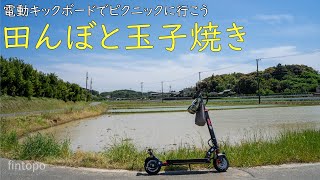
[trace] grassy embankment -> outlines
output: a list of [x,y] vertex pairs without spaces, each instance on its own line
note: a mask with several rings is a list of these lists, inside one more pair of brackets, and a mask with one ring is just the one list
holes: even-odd
[[[51,136],[38,134],[28,138],[19,144],[17,134],[12,132],[1,136],[0,140],[1,146],[1,157],[13,159],[34,160],[57,165],[62,165],[80,167],[89,167],[115,169],[143,170],[144,160],[147,156],[146,152],[138,149],[131,143],[127,141],[122,141],[101,152],[83,152],[79,151],[73,152],[70,150],[68,141],[58,142]],[[289,163],[316,162],[320,161],[320,130],[303,130],[293,132],[287,131],[282,133],[276,138],[267,141],[258,138],[248,141],[242,141],[234,146],[227,143],[221,143],[221,149],[225,151],[232,167],[247,167],[265,165]],[[163,152],[155,152],[160,159],[173,159],[198,158],[204,156],[205,148],[181,147],[175,150]],[[212,165],[193,165],[192,167],[197,169],[204,168],[212,168]],[[186,169],[187,166],[167,167],[167,170],[174,168]]]
[[[61,100],[45,98],[33,98],[29,101],[27,98],[19,97],[1,97],[1,113],[13,113],[39,111],[45,111],[43,112],[38,112],[25,115],[21,115],[9,117],[1,117],[0,122],[0,128],[1,134],[6,134],[11,132],[15,132],[18,137],[20,137],[31,132],[57,125],[80,119],[97,116],[102,114],[106,112],[106,107],[105,102],[95,106],[90,106],[88,102],[65,102]],[[49,111],[46,110],[53,110]]]
[[62,100],[55,99],[51,98],[35,98],[33,97],[30,99],[23,97],[22,97],[0,96],[0,113],[3,114],[12,113],[23,112],[42,111],[55,110],[59,109],[60,110],[70,108],[80,108],[84,106],[88,105],[88,103],[83,101],[77,102],[73,102],[71,101],[65,102]]
[[[131,101],[125,100],[127,101],[112,101],[106,102],[108,106],[109,109],[130,109],[134,108],[165,107],[185,106],[189,106],[191,104],[192,100],[178,100],[162,101],[164,102],[158,101],[147,101],[135,100]],[[216,100],[212,99],[208,101],[208,106],[217,106],[248,105],[257,105],[258,101],[255,99],[231,99],[225,98],[227,99],[220,99]],[[283,98],[283,99],[275,101],[266,99],[265,101],[263,98],[261,104],[273,104],[290,106],[311,105],[320,105],[320,101],[317,100],[313,101],[291,101],[287,99]]]
[[[82,101],[80,102],[70,102],[72,101],[65,102],[61,100],[48,98],[34,98],[34,97],[29,100],[28,98],[22,97],[0,96],[0,114],[23,112],[41,111],[60,110],[59,113],[61,110],[76,109],[80,109],[86,106],[90,103]],[[155,101],[143,100],[145,101],[138,100],[126,101],[106,101],[104,102],[109,109],[123,109],[142,108],[165,107],[190,106],[192,100],[170,100],[161,102],[161,100]],[[224,98],[220,99],[210,99],[207,105],[210,106],[228,106],[237,105],[235,106],[244,105],[257,105],[258,101],[255,99],[233,98]],[[268,100],[267,98],[262,100],[261,104],[265,105],[268,104],[274,104],[290,106],[303,105],[320,105],[320,100],[308,101],[292,101],[289,99],[284,98],[276,100]]]

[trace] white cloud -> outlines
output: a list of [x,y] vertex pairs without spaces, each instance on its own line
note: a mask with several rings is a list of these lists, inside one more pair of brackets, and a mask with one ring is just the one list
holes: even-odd
[[[160,90],[160,82],[165,80],[165,86],[171,85],[173,90],[179,90],[185,87],[194,85],[198,78],[197,72],[224,67],[222,63],[227,61],[227,57],[217,57],[202,53],[197,53],[183,54],[171,59],[154,59],[146,57],[132,57],[121,55],[108,55],[93,53],[86,54],[70,54],[60,58],[59,62],[56,61],[51,65],[36,67],[40,70],[46,72],[55,72],[60,77],[65,80],[85,86],[85,73],[89,71],[89,76],[93,78],[95,88],[100,91],[119,89],[129,89],[131,88],[137,90],[140,88],[139,84],[141,81],[145,82],[145,90]],[[77,61],[70,61],[70,59],[77,59]]]
[[248,54],[249,57],[256,58],[264,58],[273,57],[275,58],[267,59],[262,59],[261,65],[262,63],[263,67],[266,67],[272,65],[272,66],[278,63],[285,64],[302,64],[310,66],[316,69],[316,70],[320,70],[320,54],[319,50],[315,51],[311,51],[307,52],[299,50],[297,47],[293,46],[278,46],[280,47],[264,48],[250,51]]
[[[302,53],[294,46],[280,46],[278,47],[256,49],[241,53],[236,56],[227,56],[211,55],[203,53],[195,53],[183,54],[171,59],[157,59],[145,57],[140,57],[128,56],[120,54],[109,55],[94,53],[66,55],[66,57],[60,57],[61,61],[49,65],[37,67],[40,70],[46,72],[54,72],[60,77],[65,80],[85,86],[85,73],[89,71],[89,76],[93,78],[93,88],[100,91],[109,91],[117,89],[127,89],[140,90],[140,81],[144,81],[144,91],[159,91],[161,88],[161,81],[165,81],[165,91],[168,91],[170,84],[173,90],[179,90],[185,87],[193,86],[198,79],[198,71],[209,71],[202,74],[202,78],[215,74],[220,74],[237,72],[248,73],[256,70],[255,59],[263,57],[270,57],[297,54]],[[261,61],[260,65],[261,69],[276,65],[277,63],[288,64],[305,64],[313,67],[319,70],[320,68],[319,62],[320,57],[320,53],[306,54],[297,56],[268,59]],[[70,61],[70,59],[77,59],[77,61]]]
[[279,47],[264,48],[253,50],[252,49],[249,53],[249,56],[258,58],[257,57],[261,58],[266,57],[270,57],[286,55],[297,53],[297,50],[295,46],[277,46]]
[[254,19],[266,22],[272,24],[278,24],[284,22],[293,22],[294,18],[292,15],[288,14],[259,14],[254,17]]

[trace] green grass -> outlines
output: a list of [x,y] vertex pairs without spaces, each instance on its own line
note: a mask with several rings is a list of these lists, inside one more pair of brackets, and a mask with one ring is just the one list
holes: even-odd
[[[119,142],[113,145],[101,152],[84,152],[80,151],[72,152],[70,150],[68,141],[58,142],[51,136],[39,134],[35,136],[29,137],[24,141],[17,144],[17,137],[13,134],[9,134],[6,138],[1,137],[1,150],[6,153],[1,153],[2,157],[21,159],[26,159],[37,160],[52,164],[60,165],[102,168],[114,169],[143,170],[144,159],[148,156],[146,151],[138,149],[132,142],[125,140]],[[265,165],[271,165],[287,163],[301,163],[320,162],[320,130],[314,130],[289,131],[285,131],[275,138],[268,140],[262,140],[262,138],[256,138],[252,140],[242,141],[235,145],[227,143],[221,143],[221,150],[225,152],[230,162],[230,165],[234,167],[249,167]],[[155,152],[156,156],[162,160],[169,159],[183,159],[203,157],[207,149],[187,146],[182,146],[174,150],[159,152]],[[193,169],[208,168],[212,168],[212,165],[192,165]],[[186,169],[188,166],[171,166],[164,170],[181,169]],[[11,146],[8,144],[16,144]]]
[[65,142],[60,143],[55,140],[53,136],[47,135],[43,135],[39,133],[33,136],[29,136],[21,143],[19,151],[19,159],[26,160],[40,160],[49,157],[62,157],[70,152],[69,147],[69,141],[67,140],[63,141]]
[[20,137],[32,132],[43,129],[58,125],[72,121],[96,116],[103,114],[106,110],[106,106],[104,103],[94,106],[87,106],[80,109],[76,109],[70,108],[67,111],[48,113],[48,112],[40,114],[34,114],[22,116],[10,117],[0,117],[0,131],[5,133],[14,132]]
[[39,133],[35,135],[26,137],[22,142],[19,142],[18,138],[15,132],[11,132],[9,133],[1,133],[0,138],[0,146],[1,154],[0,152],[1,157],[6,157],[14,159],[27,160],[42,160],[49,157],[58,157],[63,158],[71,153],[69,146],[70,142],[66,140],[61,143],[55,140],[53,136],[49,135],[43,135]]
[[75,102],[75,103],[71,101],[67,102],[65,102],[62,100],[55,99],[51,98],[39,98],[31,97],[33,98],[29,99],[26,97],[17,97],[5,96],[1,96],[0,99],[1,103],[0,104],[0,113],[8,113],[25,112],[36,111],[47,110],[64,109],[71,108],[80,107],[84,106],[89,104],[88,103],[83,101],[79,102]]
[[[297,163],[320,162],[320,130],[301,130],[299,131],[283,131],[278,137],[268,140],[264,140],[258,137],[252,140],[244,140],[239,143],[240,144],[232,145],[228,143],[222,143],[220,149],[226,153],[232,167],[248,167],[265,165],[269,165],[289,163]],[[113,146],[105,152],[107,155],[106,160],[107,160],[113,163],[119,163],[120,168],[142,170],[144,160],[147,156],[145,151],[138,151],[132,143],[127,141],[124,141],[119,144]],[[197,148],[189,146],[181,146],[174,150],[162,152],[155,152],[156,156],[162,160],[169,159],[186,159],[203,157],[207,149],[205,148]],[[193,168],[212,168],[212,165],[192,165]],[[167,167],[167,170],[178,167],[177,166]],[[187,168],[182,166],[178,168]]]
[[8,133],[1,131],[0,140],[0,150],[3,151],[11,151],[11,150],[16,148],[17,147],[19,143],[18,142],[18,137],[16,132],[10,132]]
[[[187,106],[191,104],[192,100],[178,100],[162,101],[164,102],[158,101],[148,101],[134,100],[130,101],[126,100],[124,101],[107,101],[106,104],[108,105],[108,109],[132,109],[139,108],[166,107]],[[247,100],[245,99],[234,99],[232,100],[220,101],[213,100],[209,100],[208,104],[206,105],[211,106],[222,106],[243,105],[257,105],[258,101],[254,99]],[[290,105],[294,106],[299,105],[320,105],[320,101],[288,101],[287,102],[285,98],[283,100],[271,101],[266,101],[262,100],[261,104],[267,104]]]
[[[178,100],[162,101],[164,102],[158,101],[147,101],[135,100],[131,101],[125,100],[127,101],[109,101],[105,103],[108,105],[109,109],[127,109],[136,108],[155,107],[167,107],[184,106],[188,106],[191,104],[192,100]],[[212,100],[213,101],[209,101],[208,105],[245,105],[258,104],[255,102],[215,102]]]
[[[67,111],[72,110],[80,109],[88,105],[91,102],[85,102],[83,101],[74,103],[73,101],[65,102],[61,100],[50,98],[37,98],[33,97],[30,99],[23,97],[0,96],[0,114],[7,113],[30,112],[36,111],[59,110]],[[106,101],[101,104],[107,105],[108,109],[128,109],[137,108],[168,107],[185,106],[189,106],[192,100],[170,100],[161,102],[160,100],[156,101],[152,101],[146,100],[143,101],[139,100],[127,100],[123,101]],[[257,105],[258,101],[255,99],[231,98],[224,98],[220,99],[212,99],[208,101],[208,106],[221,106],[244,105]],[[268,104],[291,105],[320,105],[320,101],[287,101],[285,97],[283,100],[269,101],[262,99],[262,104]]]
[[130,141],[121,141],[121,143],[112,145],[111,147],[103,152],[104,157],[107,159],[108,163],[112,164],[115,168],[121,167],[123,169],[135,170],[136,169],[141,169],[141,164],[145,163],[144,162],[144,158],[140,158],[145,156],[145,152],[141,151],[140,151],[136,148],[134,144],[130,143]]
[[221,147],[228,155],[228,157],[233,166],[242,167],[258,166],[263,165],[279,164],[297,162],[295,163],[306,162],[316,162],[320,161],[320,130],[305,130],[303,131],[289,131],[281,133],[277,138],[272,139],[268,141],[257,140],[253,141],[244,141],[239,144],[233,146],[231,145],[225,144]]

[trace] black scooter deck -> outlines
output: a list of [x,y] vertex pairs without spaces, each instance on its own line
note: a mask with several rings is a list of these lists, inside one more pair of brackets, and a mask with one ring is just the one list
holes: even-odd
[[167,164],[170,165],[175,165],[190,164],[199,164],[210,163],[210,159],[202,158],[200,159],[190,159],[174,160],[166,160]]

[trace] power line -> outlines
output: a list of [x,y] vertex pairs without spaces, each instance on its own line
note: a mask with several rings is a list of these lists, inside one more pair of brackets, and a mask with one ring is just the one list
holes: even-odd
[[290,57],[303,55],[316,53],[319,52],[320,52],[320,49],[316,49],[318,50],[314,50],[309,52],[300,53],[292,54],[277,56],[265,57],[257,58],[260,59],[270,59],[281,58]]
[[172,82],[184,79],[186,79],[199,73],[193,73],[193,74],[182,77],[176,79],[164,81],[162,82]]
[[[318,49],[308,52],[301,53],[291,54],[279,56],[274,56],[268,57],[256,58],[261,60],[264,59],[270,59],[279,58],[290,57],[303,55],[316,53],[319,52],[320,52],[320,49]],[[197,72],[200,74],[201,73],[216,71],[227,69],[239,66],[244,64],[248,64],[252,63],[252,61],[248,61],[247,63],[238,64],[222,68],[212,69],[204,71]],[[197,74],[196,72],[195,74]]]
[[249,62],[240,64],[238,64],[226,67],[214,69],[212,69],[204,71],[200,71],[196,73],[191,74],[186,76],[181,77],[176,79],[163,81],[154,82],[145,82],[145,83],[150,85],[151,84],[158,84],[160,82],[160,83],[162,82],[166,83],[167,82],[172,82],[184,79],[186,79],[192,76],[198,75],[199,81],[201,80],[201,73],[216,71],[221,70],[228,69],[234,67],[240,66],[240,65],[252,63],[252,61]]
[[[200,71],[196,73],[195,73],[185,76],[176,79],[160,81],[160,83],[173,82],[189,78],[189,77],[194,76],[198,74],[199,82],[201,79],[201,73],[212,72],[227,69],[237,67],[245,64],[249,64],[253,62],[253,61],[249,60],[251,61],[247,61],[249,62],[234,65],[221,68],[205,70],[206,71]],[[292,54],[277,56],[264,57],[256,58],[257,65],[258,67],[258,62],[257,60],[261,61],[259,60],[273,59],[280,58],[291,57],[315,53],[320,52],[320,49],[318,49],[308,52]],[[159,82],[159,81],[157,82],[146,82],[146,84],[158,84]]]
[[231,68],[246,64],[248,64],[252,63],[252,61],[248,61],[247,63],[238,64],[234,65],[221,68],[207,70],[205,71],[201,71],[201,73],[210,72],[222,70]]

